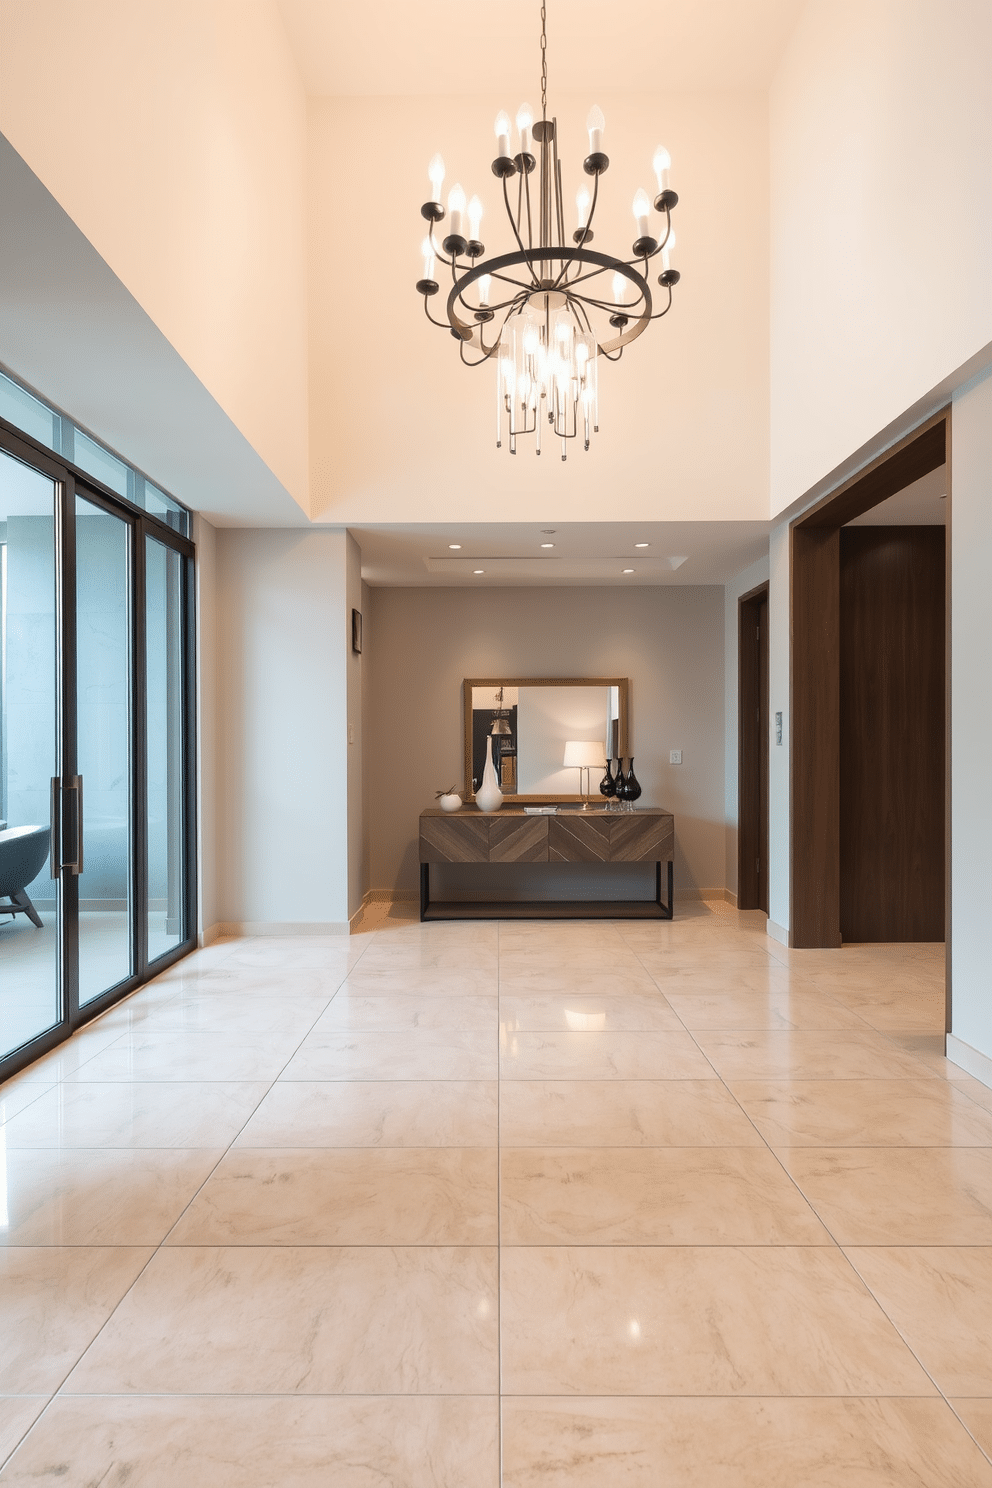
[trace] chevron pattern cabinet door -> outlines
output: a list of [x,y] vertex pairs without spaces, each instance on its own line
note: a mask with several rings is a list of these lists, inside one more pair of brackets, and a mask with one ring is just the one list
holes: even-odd
[[489,862],[549,862],[549,817],[506,817],[492,816],[489,826]]
[[674,817],[667,814],[645,814],[631,813],[614,817],[609,820],[610,842],[610,861],[617,862],[652,861],[667,861],[673,857],[674,847]]
[[487,862],[489,858],[489,840],[490,818],[480,813],[476,815],[422,815],[420,821],[420,861],[428,863],[464,863]]
[[609,862],[611,857],[610,820],[603,815],[587,816],[576,813],[549,818],[549,860],[560,862]]

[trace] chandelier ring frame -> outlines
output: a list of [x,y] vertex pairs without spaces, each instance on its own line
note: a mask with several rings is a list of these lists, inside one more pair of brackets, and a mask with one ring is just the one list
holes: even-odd
[[494,275],[505,269],[526,265],[535,280],[534,284],[520,287],[530,295],[557,293],[581,304],[586,297],[592,305],[599,305],[595,299],[574,293],[560,275],[543,282],[534,272],[534,265],[556,261],[565,266],[576,264],[593,266],[598,271],[612,270],[626,278],[638,292],[638,303],[643,302],[644,310],[637,310],[635,306],[620,306],[627,316],[629,329],[625,327],[618,336],[598,344],[600,353],[606,355],[620,350],[642,334],[652,319],[652,297],[649,282],[633,265],[593,249],[555,245],[524,248],[475,264],[455,279],[446,304],[446,312],[452,333],[460,340],[484,351],[486,360],[497,353],[499,341],[487,349],[483,344],[480,325],[460,320],[455,306],[468,287],[486,274]]

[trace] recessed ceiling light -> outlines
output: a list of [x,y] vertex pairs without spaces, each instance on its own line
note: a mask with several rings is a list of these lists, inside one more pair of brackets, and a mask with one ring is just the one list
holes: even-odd
[[484,574],[484,570],[480,569],[478,569],[473,571],[474,574],[479,575]]
[[622,571],[624,575],[631,574],[635,572],[635,570],[631,568],[626,568]]
[[555,545],[551,542],[545,542],[540,544],[542,549],[552,549]]
[[649,542],[639,542],[634,544],[635,548],[643,549],[649,546]]
[[448,546],[449,550],[460,550],[462,546],[460,543],[449,543]]

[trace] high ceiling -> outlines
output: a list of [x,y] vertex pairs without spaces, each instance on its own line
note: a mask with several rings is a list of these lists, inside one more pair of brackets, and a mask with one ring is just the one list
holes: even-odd
[[[277,0],[308,93],[312,95],[468,95],[506,90],[509,100],[538,102],[540,14],[538,0],[436,0],[424,6],[409,0],[381,0],[374,6],[349,4],[342,0]],[[624,0],[548,0],[549,88],[552,103],[557,92],[665,91],[768,88],[804,0]]]

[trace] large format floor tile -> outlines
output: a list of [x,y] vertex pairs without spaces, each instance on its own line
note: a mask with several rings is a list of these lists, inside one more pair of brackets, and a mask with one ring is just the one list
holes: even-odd
[[758,1148],[694,1148],[504,1149],[501,1158],[501,1236],[503,1245],[648,1245],[830,1245],[832,1240],[772,1153]]
[[722,1082],[710,1078],[701,1080],[506,1080],[499,1094],[500,1141],[507,1147],[629,1147],[762,1146],[755,1126]]
[[12,1149],[6,1154],[7,1224],[0,1228],[0,1246],[143,1246],[160,1244],[214,1166],[222,1153],[206,1150],[60,1149]]
[[504,1080],[567,1079],[573,1080],[644,1079],[663,1080],[716,1078],[715,1071],[690,1034],[665,1032],[582,1032],[536,1033],[503,1029],[500,1038],[501,1071]]
[[783,1488],[992,1488],[992,1466],[945,1401],[913,1399],[540,1399],[509,1398],[503,1406],[503,1484],[508,1488],[656,1488]]
[[492,1080],[497,1075],[497,1045],[495,1029],[491,1033],[431,1028],[409,1031],[353,1030],[349,1032],[329,1030],[310,1033],[282,1074],[285,1081],[356,1080]]
[[10,1248],[0,1252],[0,1293],[3,1323],[0,1333],[0,1393],[49,1394],[57,1390],[151,1257],[152,1250],[119,1246],[104,1248]]
[[951,1083],[926,1078],[915,1080],[834,1080],[730,1081],[732,1091],[762,1136],[772,1147],[887,1146],[992,1146],[992,1112],[985,1112]]
[[175,1082],[150,1083],[63,1083],[44,1094],[9,1123],[6,1134],[7,1148],[217,1148],[234,1140],[269,1088],[266,1082]]
[[243,1129],[236,1145],[252,1147],[471,1147],[496,1146],[498,1135],[497,1081],[429,1080],[310,1081],[287,1080],[274,1085]]
[[490,1394],[498,1390],[496,1252],[486,1248],[315,1248],[170,1248],[159,1250],[64,1386],[67,1394]]
[[[326,1488],[499,1488],[498,1404],[496,1398],[449,1397],[290,1397],[191,1397],[58,1398],[0,1477],[8,1486],[133,1484],[148,1488]],[[73,1478],[65,1479],[67,1456],[71,1456]]]
[[902,1148],[790,1149],[781,1153],[781,1159],[838,1242],[844,1245],[992,1245],[992,1150],[962,1148]]
[[820,1246],[734,1248],[722,1247],[504,1248],[501,1293],[503,1387],[507,1394],[840,1395],[930,1395],[935,1387],[840,1251]]
[[497,1164],[495,1150],[434,1147],[422,1149],[259,1150],[239,1147],[224,1158],[201,1189],[168,1238],[169,1245],[494,1245],[497,1240]]
[[850,1248],[846,1252],[861,1276],[945,1395],[992,1397],[992,1249],[985,1247],[930,1247]]

